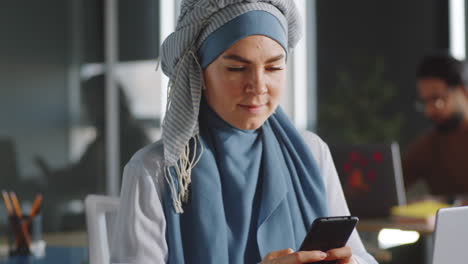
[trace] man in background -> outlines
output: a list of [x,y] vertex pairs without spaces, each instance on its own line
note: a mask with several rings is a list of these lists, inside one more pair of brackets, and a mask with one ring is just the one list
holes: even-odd
[[467,69],[465,64],[446,54],[438,54],[424,57],[417,70],[417,90],[419,97],[419,106],[424,115],[432,121],[434,126],[409,146],[403,160],[403,170],[406,187],[411,187],[417,180],[422,180],[427,186],[430,195],[439,196],[445,202],[453,202],[456,196],[468,194],[468,102]]
[[[435,54],[424,57],[417,68],[417,89],[419,100],[417,107],[433,123],[433,127],[422,135],[408,147],[403,159],[403,175],[407,189],[414,192],[415,182],[422,182],[428,187],[429,199],[435,199],[442,202],[453,203],[456,197],[462,198],[468,191],[468,97],[466,67],[462,62],[446,54]],[[423,243],[422,238],[415,243],[391,248],[392,258],[391,264],[406,264],[427,262],[425,248],[427,241]],[[423,201],[428,197],[422,197]]]

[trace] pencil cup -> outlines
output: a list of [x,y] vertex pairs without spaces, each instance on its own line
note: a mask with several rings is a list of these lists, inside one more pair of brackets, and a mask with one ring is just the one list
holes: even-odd
[[42,231],[42,217],[40,213],[31,219],[29,216],[23,216],[21,219],[15,216],[10,216],[9,219],[8,239],[9,243],[9,256],[24,256],[32,254],[32,246],[37,242],[41,241]]

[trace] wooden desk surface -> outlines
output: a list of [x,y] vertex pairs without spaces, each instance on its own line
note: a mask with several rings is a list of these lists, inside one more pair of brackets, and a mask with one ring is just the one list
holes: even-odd
[[77,231],[75,232],[69,232],[51,233],[47,233],[43,234],[43,238],[49,246],[73,247],[87,247],[88,243],[87,231]]
[[397,229],[409,231],[416,231],[424,235],[429,235],[433,233],[434,229],[434,225],[430,223],[403,223],[397,222],[389,218],[385,219],[361,219],[357,226],[358,231],[363,232],[378,232],[384,228]]
[[[68,247],[87,247],[88,243],[87,231],[78,231],[74,232],[64,232],[48,233],[44,233],[41,238],[46,241],[47,245],[51,246]],[[6,238],[2,237],[0,239],[0,245],[6,245],[7,243]]]

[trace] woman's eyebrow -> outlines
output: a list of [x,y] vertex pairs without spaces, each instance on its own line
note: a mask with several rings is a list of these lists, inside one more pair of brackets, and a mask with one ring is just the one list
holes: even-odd
[[[227,54],[222,57],[224,59],[233,60],[244,63],[249,64],[253,63],[252,62],[252,61],[238,55],[231,54]],[[265,63],[268,63],[275,62],[284,58],[286,56],[283,54],[281,54],[270,58],[265,61]]]
[[270,63],[278,61],[284,58],[285,57],[284,54],[279,54],[281,55],[278,55],[268,59],[265,63]]
[[251,61],[238,55],[229,54],[224,56],[223,55],[223,59],[233,60],[249,64],[253,63]]

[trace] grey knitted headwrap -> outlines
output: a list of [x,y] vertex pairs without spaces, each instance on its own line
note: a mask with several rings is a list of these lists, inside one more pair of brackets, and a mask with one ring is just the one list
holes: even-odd
[[[191,170],[196,163],[196,150],[189,150],[188,143],[193,137],[196,141],[199,130],[198,125],[198,116],[203,84],[203,73],[198,61],[197,52],[202,43],[210,34],[223,25],[238,16],[253,10],[267,11],[276,17],[287,31],[288,37],[288,48],[292,49],[301,37],[302,29],[298,10],[293,0],[184,0],[181,5],[181,11],[177,24],[175,32],[168,36],[161,47],[161,62],[162,70],[170,78],[166,114],[163,123],[163,133],[162,138],[164,146],[164,157],[166,172],[166,179],[171,187],[172,197],[177,211],[182,212],[181,202],[187,198],[187,192],[190,181]],[[177,184],[171,176],[169,168],[174,168],[177,175]],[[193,152],[191,156],[189,152]]]

